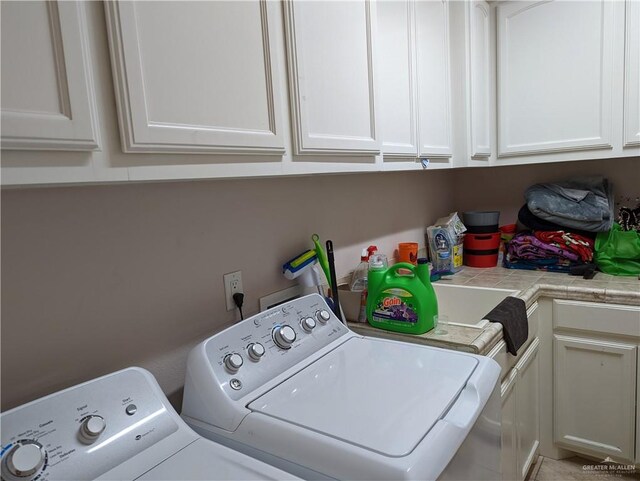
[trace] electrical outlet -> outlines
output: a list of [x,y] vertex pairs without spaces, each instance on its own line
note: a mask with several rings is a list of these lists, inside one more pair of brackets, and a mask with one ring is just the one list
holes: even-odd
[[223,276],[225,292],[226,305],[227,311],[231,311],[237,308],[233,299],[233,294],[237,292],[243,292],[243,287],[242,280],[241,271],[236,271],[231,273],[226,274]]

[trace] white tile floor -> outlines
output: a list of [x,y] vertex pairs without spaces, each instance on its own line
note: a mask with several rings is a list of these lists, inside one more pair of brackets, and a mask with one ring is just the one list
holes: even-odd
[[561,460],[555,460],[540,456],[527,477],[527,481],[583,481],[587,480],[610,481],[616,480],[619,481],[640,480],[640,466],[605,464],[579,457],[574,457]]

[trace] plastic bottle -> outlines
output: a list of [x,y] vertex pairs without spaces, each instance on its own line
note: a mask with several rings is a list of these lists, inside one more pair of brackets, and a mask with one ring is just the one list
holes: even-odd
[[363,249],[361,255],[360,262],[354,271],[352,276],[352,280],[350,286],[350,290],[354,292],[360,292],[366,290],[367,286],[367,282],[368,270],[369,267],[368,262],[368,253],[367,249]]
[[[430,281],[429,269],[427,260],[420,258],[417,267],[407,263],[398,263],[386,269],[382,262],[373,262],[370,258],[370,268],[368,280],[367,319],[372,326],[387,330],[411,334],[423,334],[434,327],[434,318],[438,313],[437,297]],[[399,275],[399,270],[410,271],[410,275]]]
[[366,309],[367,289],[369,265],[368,261],[371,255],[377,251],[377,246],[369,246],[368,248],[362,250],[360,262],[353,273],[350,289],[353,292],[361,292],[360,307],[359,313],[357,321],[364,323],[366,322]]

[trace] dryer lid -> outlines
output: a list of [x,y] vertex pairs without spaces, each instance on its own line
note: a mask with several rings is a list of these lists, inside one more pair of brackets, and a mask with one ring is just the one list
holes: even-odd
[[478,360],[469,355],[420,345],[387,341],[380,339],[354,337],[252,402],[247,406],[252,410],[376,452],[387,456],[400,457],[409,454],[455,401],[478,364]]

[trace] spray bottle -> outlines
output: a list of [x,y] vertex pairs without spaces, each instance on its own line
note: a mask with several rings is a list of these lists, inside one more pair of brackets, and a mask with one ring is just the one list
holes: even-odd
[[360,309],[357,321],[362,323],[366,323],[366,305],[369,263],[369,257],[377,251],[377,247],[373,245],[367,248],[362,250],[360,262],[353,273],[350,289],[353,292],[361,292]]

